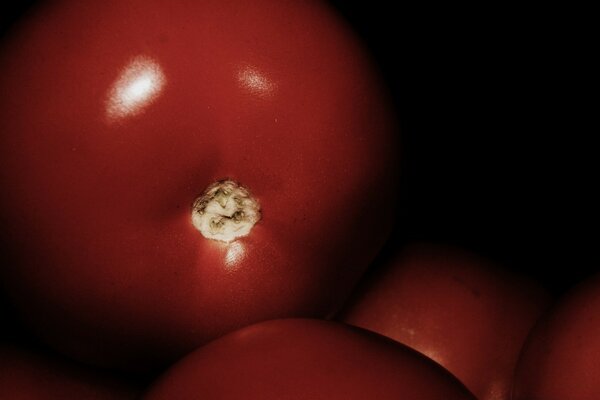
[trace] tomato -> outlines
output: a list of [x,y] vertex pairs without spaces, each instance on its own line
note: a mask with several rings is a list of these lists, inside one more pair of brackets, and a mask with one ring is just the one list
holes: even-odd
[[16,27],[0,51],[0,185],[4,188],[0,203],[7,266],[0,273],[11,299],[29,326],[51,346],[77,359],[110,367],[141,368],[170,361],[214,337],[256,321],[287,316],[326,317],[337,310],[383,243],[391,227],[396,185],[396,125],[380,76],[359,41],[329,7],[317,1],[175,1],[143,0],[86,2],[62,0],[41,5]]
[[372,330],[406,344],[435,360],[455,375],[481,400],[509,399],[513,374],[521,347],[530,329],[549,302],[550,296],[536,283],[509,271],[495,266],[490,262],[458,248],[424,243],[413,243],[400,249],[366,281],[358,288],[354,298],[339,315],[339,319],[353,325]]
[[333,322],[303,319],[288,319],[264,322],[239,330],[200,348],[173,366],[153,384],[144,398],[148,400],[171,399],[243,399],[347,399],[421,399],[474,399],[470,393],[449,373],[434,363],[406,347],[373,333]]
[[591,400],[600,398],[600,365],[599,361],[600,349],[600,275],[596,275],[574,287],[555,304],[540,320],[528,338],[519,362],[515,381],[514,400],[552,400],[559,399],[582,400]]
[[25,349],[19,346],[3,343],[0,347],[0,397],[4,399],[19,400],[87,399],[92,400],[117,400],[136,399],[141,390],[134,384],[124,381],[119,378],[63,360],[51,355]]

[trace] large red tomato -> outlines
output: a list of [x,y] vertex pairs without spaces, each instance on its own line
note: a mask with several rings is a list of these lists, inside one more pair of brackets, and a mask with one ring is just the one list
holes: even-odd
[[0,174],[3,241],[11,257],[0,274],[23,317],[49,343],[74,357],[103,365],[133,367],[171,359],[203,342],[254,321],[286,316],[327,316],[336,310],[380,247],[390,228],[395,183],[395,126],[376,72],[352,33],[327,6],[317,1],[128,0],[96,1],[51,1],[35,10],[8,39],[0,51]]
[[264,322],[242,329],[217,340],[195,351],[167,371],[150,389],[144,399],[150,400],[171,399],[210,399],[315,400],[363,400],[368,399],[389,400],[408,399],[431,400],[474,400],[471,394],[451,375],[438,365],[408,348],[376,334],[336,323],[316,320],[291,319]]
[[0,344],[0,398],[14,400],[46,400],[69,399],[104,400],[117,400],[136,399],[141,391],[137,386],[120,379],[95,370],[85,368],[54,357],[50,355],[39,353],[9,344]]
[[355,297],[338,318],[351,324],[375,331],[414,348],[438,362],[460,379],[481,400],[501,400],[509,399],[513,375],[521,348],[529,331],[549,301],[547,293],[535,283],[508,271],[496,267],[486,260],[457,248],[422,243],[409,245],[400,250],[367,281],[359,287]]
[[540,319],[527,341],[520,359],[515,382],[514,400],[593,400],[600,399],[600,274],[574,288]]

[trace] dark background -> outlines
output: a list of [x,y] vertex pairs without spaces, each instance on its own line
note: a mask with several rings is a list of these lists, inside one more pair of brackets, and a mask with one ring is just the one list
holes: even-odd
[[391,90],[400,122],[403,145],[402,170],[401,216],[392,247],[405,241],[421,240],[454,244],[478,253],[539,280],[558,295],[597,270],[598,256],[595,251],[596,223],[594,184],[598,179],[593,167],[595,155],[587,152],[586,147],[595,148],[589,138],[593,130],[581,125],[570,108],[575,108],[583,114],[586,104],[571,87],[588,86],[582,54],[587,54],[584,9],[575,18],[567,9],[551,5],[499,4],[459,4],[450,1],[443,6],[418,2],[350,1],[332,0],[334,4],[364,39],[375,57]]
[[[597,181],[581,150],[587,146],[581,143],[562,91],[572,77],[564,65],[576,63],[577,54],[560,10],[519,5],[447,4],[443,6],[414,2],[354,1],[332,0],[331,4],[338,9],[362,38],[379,65],[394,100],[402,135],[402,186],[399,223],[390,248],[406,241],[421,240],[455,244],[474,251],[540,280],[556,293],[560,293],[595,270],[598,260],[592,240],[594,225],[592,201],[586,191]],[[12,1],[1,5],[0,34],[5,34],[11,23],[35,1]]]

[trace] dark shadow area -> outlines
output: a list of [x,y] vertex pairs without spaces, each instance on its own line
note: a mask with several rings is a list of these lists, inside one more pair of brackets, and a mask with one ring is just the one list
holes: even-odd
[[[562,83],[571,78],[557,61],[563,56],[561,15],[549,19],[542,9],[511,5],[433,5],[419,2],[345,1],[332,2],[363,38],[382,70],[393,97],[400,122],[403,145],[400,220],[395,235],[395,243],[418,240],[456,244],[539,279],[558,294],[596,270],[599,258],[593,251],[592,234],[577,224],[592,226],[592,209],[576,179],[592,175],[591,170],[576,169],[573,165],[584,145],[561,123],[568,118],[558,91]],[[574,143],[575,154],[569,153]]]

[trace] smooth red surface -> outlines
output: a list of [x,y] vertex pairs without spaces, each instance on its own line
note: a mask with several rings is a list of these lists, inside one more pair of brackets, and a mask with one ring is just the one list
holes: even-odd
[[141,391],[136,385],[128,383],[119,379],[91,369],[62,360],[46,354],[39,353],[9,344],[0,344],[0,398],[14,400],[47,400],[70,399],[103,400],[118,400],[137,399]]
[[540,319],[527,341],[520,360],[515,383],[514,400],[593,400],[600,399],[600,275],[596,275],[574,288]]
[[172,399],[210,399],[315,400],[362,400],[369,399],[388,400],[408,399],[431,400],[474,400],[471,394],[449,373],[434,363],[410,349],[376,334],[333,322],[301,319],[291,319],[263,322],[240,330],[217,340],[197,350],[167,371],[149,390],[144,399],[149,400]]
[[509,400],[513,374],[519,353],[529,331],[550,300],[548,294],[538,285],[511,272],[494,266],[488,261],[460,249],[447,246],[419,243],[403,247],[384,265],[359,287],[353,299],[338,318],[347,323],[369,329],[394,339],[419,351],[441,364],[456,376],[481,400]]
[[[390,228],[395,185],[395,129],[377,74],[349,29],[322,2],[266,0],[252,1],[57,1],[47,3],[21,23],[0,50],[0,182],[3,192],[0,203],[4,245],[11,255],[0,275],[26,322],[51,345],[76,358],[103,365],[139,368],[173,359],[209,339],[255,321],[286,316],[327,316],[338,308],[382,244]],[[191,225],[191,204],[211,182],[226,177],[242,182],[260,200],[263,218],[249,235],[229,245],[204,239]],[[162,85],[154,85],[152,100],[134,112],[119,110],[112,87],[141,66],[162,77]]]

